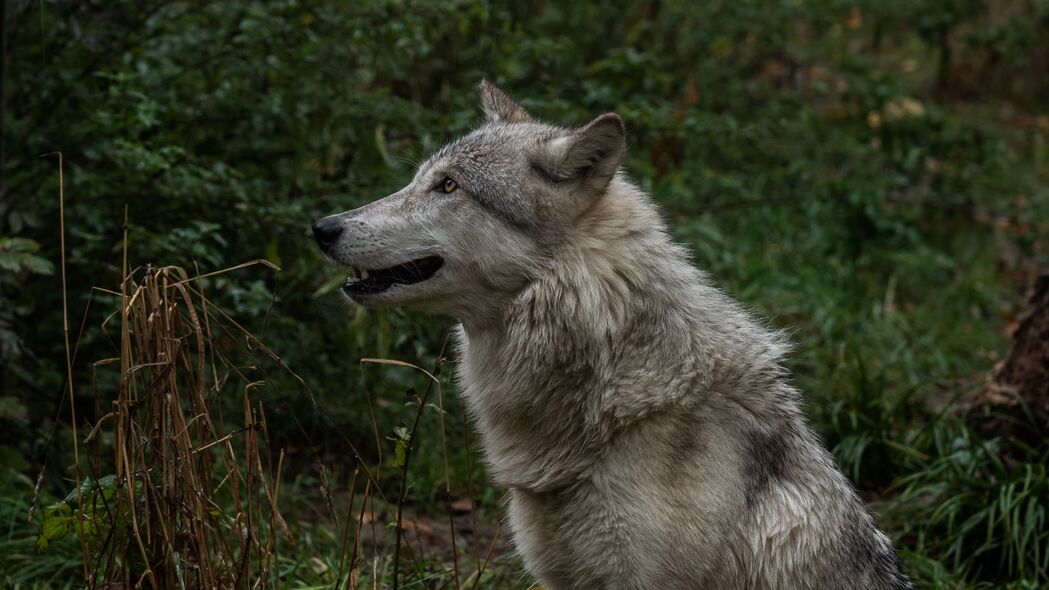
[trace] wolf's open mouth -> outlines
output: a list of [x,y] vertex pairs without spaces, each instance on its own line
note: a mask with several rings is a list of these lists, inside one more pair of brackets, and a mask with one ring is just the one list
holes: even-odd
[[424,281],[432,277],[443,266],[443,259],[439,256],[431,256],[414,260],[388,268],[372,270],[353,268],[354,276],[349,277],[343,287],[344,292],[350,295],[358,295],[379,293],[386,290],[395,284],[409,285]]

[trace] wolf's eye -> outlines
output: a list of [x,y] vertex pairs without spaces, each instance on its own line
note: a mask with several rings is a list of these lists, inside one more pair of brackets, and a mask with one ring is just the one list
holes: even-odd
[[439,186],[439,190],[446,194],[452,193],[458,189],[458,185],[456,181],[448,177],[446,177]]

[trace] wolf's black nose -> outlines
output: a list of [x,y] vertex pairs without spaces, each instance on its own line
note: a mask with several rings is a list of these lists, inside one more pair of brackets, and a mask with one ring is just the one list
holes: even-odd
[[342,226],[334,216],[329,216],[318,220],[313,226],[313,232],[317,243],[322,251],[327,253],[330,248],[338,239],[342,231]]

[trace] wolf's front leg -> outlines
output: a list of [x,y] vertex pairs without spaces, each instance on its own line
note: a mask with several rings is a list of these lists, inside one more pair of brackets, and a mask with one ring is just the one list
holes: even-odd
[[508,516],[514,544],[525,564],[526,569],[536,575],[544,588],[548,590],[574,590],[572,571],[573,561],[569,547],[561,538],[565,532],[551,521],[544,505],[544,494],[538,494],[520,489],[511,489]]

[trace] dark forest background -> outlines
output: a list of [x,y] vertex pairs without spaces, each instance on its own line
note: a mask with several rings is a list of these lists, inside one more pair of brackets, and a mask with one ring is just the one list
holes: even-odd
[[[499,84],[539,118],[573,125],[610,110],[627,120],[630,149],[625,170],[660,202],[676,236],[727,291],[792,335],[796,348],[789,366],[808,398],[807,411],[841,466],[876,510],[921,588],[1049,588],[1049,430],[1036,409],[987,391],[1025,313],[1026,292],[1049,266],[1049,3],[1044,0],[966,0],[521,2],[276,0],[267,2],[2,0],[0,147],[0,586],[27,588],[81,587],[85,554],[71,535],[37,547],[49,513],[41,508],[64,499],[74,487],[60,279],[59,176],[56,152],[63,153],[66,257],[75,406],[81,438],[97,424],[121,374],[97,363],[120,348],[109,318],[120,299],[90,287],[120,290],[126,206],[129,265],[179,265],[196,275],[263,258],[281,271],[255,266],[207,279],[208,295],[239,323],[251,328],[310,388],[283,371],[270,371],[256,396],[268,407],[269,447],[288,451],[280,501],[295,541],[282,550],[276,580],[287,587],[329,587],[340,582],[341,541],[324,508],[344,495],[357,462],[398,466],[426,379],[407,367],[361,365],[361,357],[398,359],[432,369],[453,320],[399,311],[366,313],[341,301],[341,272],[324,263],[309,234],[313,219],[385,196],[408,181],[418,160],[482,120],[475,86],[484,77]],[[420,588],[454,587],[448,564],[455,550],[475,558],[469,543],[447,548],[443,514],[476,505],[474,538],[496,537],[502,491],[488,489],[478,455],[463,439],[463,414],[444,370],[446,415],[427,407],[419,419],[406,495],[421,557],[403,575]],[[503,542],[497,540],[478,588],[527,588],[532,584]],[[390,580],[389,545],[376,546],[361,580]],[[437,440],[451,431],[446,455]],[[237,408],[238,397],[213,401]]]

